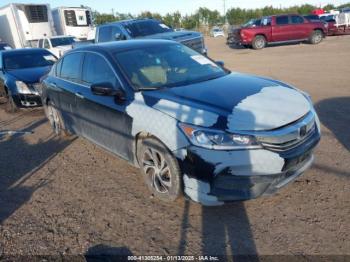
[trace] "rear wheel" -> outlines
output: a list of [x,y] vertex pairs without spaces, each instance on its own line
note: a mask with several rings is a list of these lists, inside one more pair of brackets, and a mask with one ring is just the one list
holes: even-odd
[[70,136],[71,134],[67,131],[65,130],[63,122],[59,112],[53,105],[50,101],[48,104],[49,105],[44,106],[44,108],[46,115],[55,134],[59,136],[66,137]]
[[260,35],[256,36],[253,40],[252,45],[253,49],[258,50],[265,48],[267,44],[266,38],[264,36]]
[[147,185],[152,194],[161,200],[171,202],[182,196],[182,176],[176,159],[162,143],[153,137],[149,137],[141,140],[138,147],[138,159],[142,174]]
[[318,44],[322,42],[324,36],[322,31],[318,30],[314,30],[316,31],[313,31],[310,37],[309,42],[312,44]]

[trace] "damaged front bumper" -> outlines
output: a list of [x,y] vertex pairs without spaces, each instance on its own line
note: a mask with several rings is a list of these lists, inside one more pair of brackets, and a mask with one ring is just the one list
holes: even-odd
[[271,195],[294,180],[301,175],[312,165],[314,158],[313,151],[320,139],[320,133],[317,127],[315,131],[306,142],[293,149],[283,152],[274,152],[265,148],[256,150],[222,151],[209,150],[192,146],[186,149],[186,152],[181,151],[176,152],[180,157],[179,162],[184,175],[184,191],[186,195],[194,201],[207,206],[221,205],[227,202],[239,200],[247,200],[256,198],[262,196]]

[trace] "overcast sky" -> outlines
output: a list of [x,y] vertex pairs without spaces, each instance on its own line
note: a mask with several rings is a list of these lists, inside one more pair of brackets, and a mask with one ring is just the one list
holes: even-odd
[[[86,5],[100,12],[110,12],[113,8],[115,12],[137,14],[143,11],[147,10],[160,13],[163,15],[168,12],[172,12],[177,10],[184,14],[190,14],[195,12],[200,7],[206,7],[210,9],[216,9],[222,12],[223,10],[223,0],[130,0],[128,1],[122,0],[107,1],[101,0],[25,0],[18,0],[18,2],[25,3],[49,3],[51,7],[64,6],[80,6],[81,4]],[[339,5],[350,1],[350,0],[242,0],[226,0],[226,4],[227,8],[233,7],[250,8],[256,8],[268,5],[272,5],[276,7],[285,7],[297,4],[301,4],[308,3],[320,6],[330,3],[337,5]],[[8,0],[0,0],[0,6],[13,2]]]

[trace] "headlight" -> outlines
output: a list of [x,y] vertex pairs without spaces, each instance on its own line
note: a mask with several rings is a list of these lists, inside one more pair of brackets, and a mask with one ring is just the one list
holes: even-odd
[[239,134],[233,134],[225,132],[219,130],[215,130],[203,128],[181,123],[179,126],[184,133],[186,135],[193,145],[209,149],[220,150],[231,150],[250,149],[254,149],[261,148],[261,145],[259,144],[254,136]]
[[20,81],[16,81],[15,83],[18,91],[18,93],[23,94],[32,94],[32,91],[30,89],[24,82]]

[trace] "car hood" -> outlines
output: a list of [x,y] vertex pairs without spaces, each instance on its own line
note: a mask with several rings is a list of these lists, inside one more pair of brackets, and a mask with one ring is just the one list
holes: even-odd
[[271,130],[284,126],[301,118],[309,112],[312,106],[309,101],[303,94],[287,85],[277,81],[243,74],[233,73],[226,76],[212,80],[179,87],[143,92],[144,97],[146,104],[182,122],[208,127],[217,128],[233,132],[238,131],[254,131]]
[[51,68],[51,66],[47,66],[45,67],[30,68],[22,69],[10,70],[6,72],[17,80],[22,81],[26,83],[35,83],[39,82],[40,78],[46,74],[48,73]]
[[66,45],[62,46],[57,46],[53,48],[58,49],[64,51],[68,51],[72,49],[73,45]]
[[189,39],[200,37],[202,36],[202,34],[197,32],[189,31],[172,31],[174,32],[169,32],[151,35],[145,37],[143,38],[152,39],[162,39],[171,40],[179,42]]

